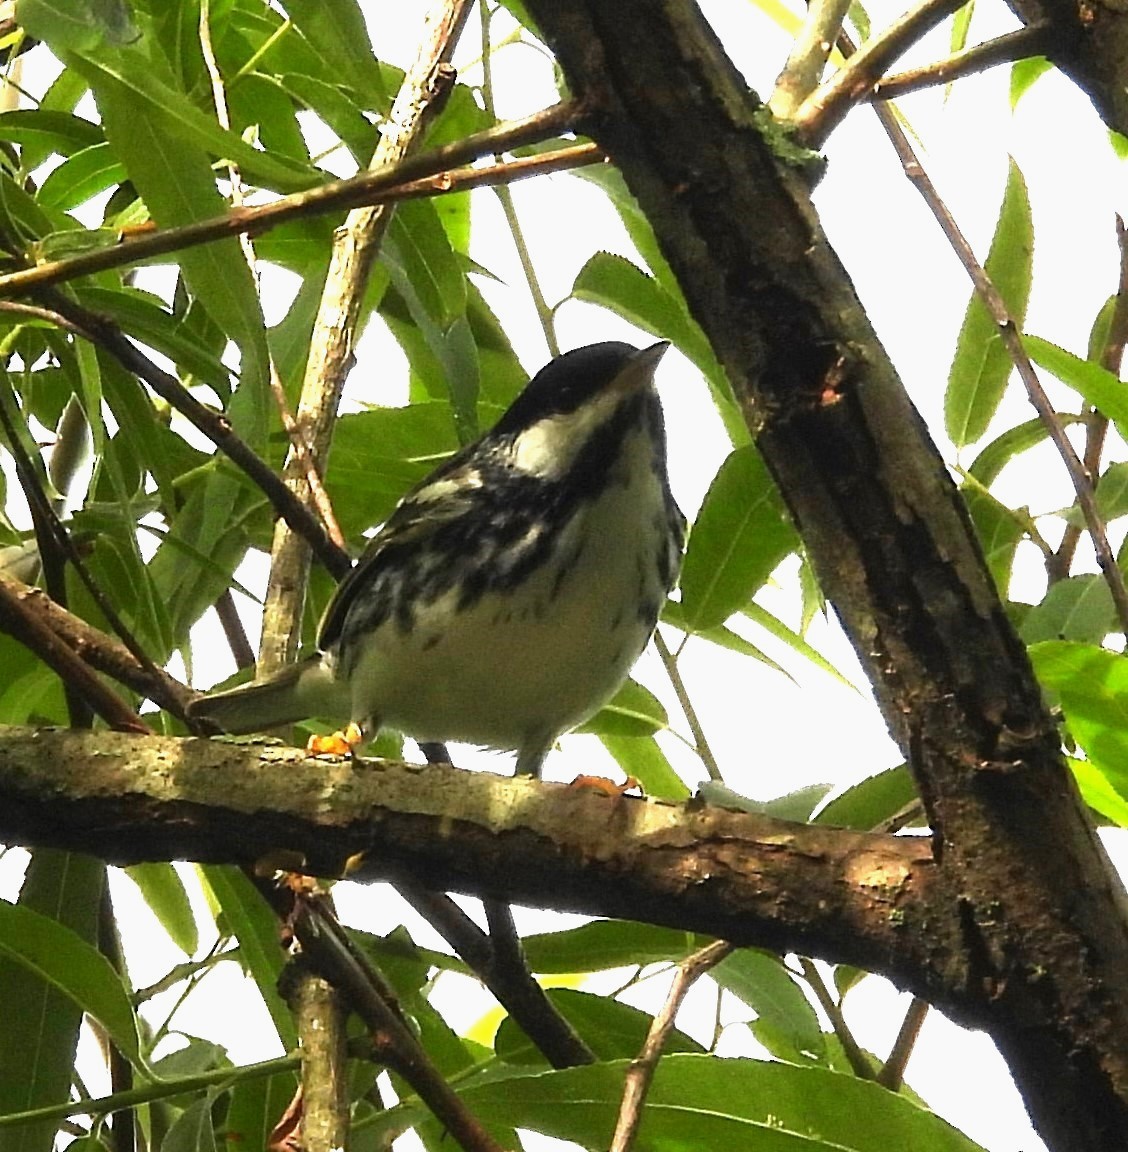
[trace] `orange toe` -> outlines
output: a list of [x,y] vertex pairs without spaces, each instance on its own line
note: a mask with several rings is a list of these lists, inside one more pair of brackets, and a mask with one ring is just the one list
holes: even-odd
[[306,751],[308,755],[324,755],[347,756],[352,754],[357,745],[363,742],[363,734],[359,726],[355,722],[351,722],[344,731],[338,731],[328,736],[312,735],[307,742]]
[[607,796],[616,797],[624,795],[628,792],[637,789],[640,794],[642,793],[641,785],[637,778],[629,775],[624,782],[620,784],[602,776],[580,774],[568,785],[573,788],[592,790]]

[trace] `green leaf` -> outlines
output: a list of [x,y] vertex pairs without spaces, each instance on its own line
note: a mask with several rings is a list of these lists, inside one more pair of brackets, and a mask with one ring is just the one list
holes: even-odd
[[827,803],[813,818],[815,823],[831,825],[863,831],[871,831],[879,828],[917,799],[916,787],[908,767],[903,764],[869,777],[848,789]]
[[743,615],[770,633],[775,638],[785,643],[800,656],[831,676],[844,686],[856,692],[861,691],[825,657],[810,645],[801,634],[791,629],[780,620],[752,600],[742,611]]
[[448,402],[419,402],[402,408],[376,408],[341,416],[337,422],[325,483],[343,531],[350,538],[384,521],[404,494],[459,448]]
[[125,873],[136,884],[147,904],[178,948],[189,956],[195,954],[199,941],[197,925],[186,890],[179,874],[170,862],[147,862],[126,867]]
[[829,784],[822,783],[805,786],[766,800],[752,798],[716,781],[708,780],[698,784],[697,795],[709,804],[747,812],[767,815],[779,819],[806,822],[831,789]]
[[1030,527],[1029,512],[1012,510],[986,490],[969,482],[961,490],[991,574],[1001,597],[1008,596],[1014,559],[1018,545],[1026,536]]
[[39,202],[45,206],[63,211],[70,211],[86,203],[107,189],[123,183],[126,178],[125,168],[117,159],[108,143],[102,142],[73,155],[52,171],[44,181],[39,193]]
[[1016,61],[1011,67],[1010,86],[1010,103],[1012,111],[1021,99],[1030,89],[1039,78],[1052,69],[1052,63],[1044,56],[1036,56]]
[[101,127],[86,119],[64,111],[37,108],[33,109],[11,110],[0,113],[0,140],[13,142],[36,151],[38,156],[37,163],[52,154],[68,157],[103,142]]
[[24,966],[99,1022],[125,1056],[138,1067],[142,1067],[135,1017],[122,981],[104,956],[70,928],[29,908],[0,901],[0,953]]
[[1031,359],[1081,395],[1087,402],[1116,424],[1122,436],[1128,428],[1128,388],[1116,376],[1099,365],[1083,359],[1050,342],[1034,336],[1023,335],[1023,344]]
[[[945,424],[949,437],[958,448],[977,441],[984,433],[999,404],[1013,366],[996,325],[977,293],[973,293],[967,308],[950,371],[945,399]],[[1027,189],[1021,172],[1012,158],[1003,202],[985,268],[1019,329],[1024,322],[1032,277],[1033,225]]]
[[632,737],[647,736],[668,726],[668,716],[664,707],[654,694],[637,682],[628,678],[612,698],[596,715],[579,727],[578,731],[592,733],[602,736],[609,735]]
[[298,1045],[292,1015],[277,992],[277,984],[285,959],[280,941],[278,920],[263,898],[240,870],[232,866],[203,865],[198,867],[202,880],[210,889],[221,910],[227,926],[240,944],[240,958],[250,972],[267,1007],[283,1047],[288,1051]]
[[293,1072],[275,1076],[241,1079],[232,1091],[224,1125],[226,1147],[233,1150],[237,1148],[249,1152],[253,1149],[265,1149],[269,1147],[271,1134],[286,1108],[294,1098],[298,1080]]
[[[702,639],[728,650],[756,659],[794,681],[794,677],[781,665],[770,657],[752,642],[725,625],[719,625],[693,632],[694,637]],[[668,600],[662,611],[661,620],[684,632],[690,632],[686,626],[683,605],[678,601]]]
[[186,1108],[172,1125],[161,1144],[161,1152],[219,1152],[212,1117],[213,1098],[210,1093],[204,1098],[197,1100]]
[[[966,471],[986,488],[990,488],[1004,467],[1018,456],[1046,440],[1048,436],[1047,426],[1039,419],[1033,419],[1008,429],[984,447]],[[1057,413],[1057,419],[1065,426],[1083,422],[1086,418],[1076,413]]]
[[1128,796],[1128,661],[1118,654],[1096,646],[1067,641],[1048,641],[1030,646],[1029,654],[1039,681],[1059,699],[1070,731],[1085,753],[1119,794]]
[[[719,413],[734,445],[746,445],[749,441],[749,433],[741,413],[732,396],[731,387],[703,332],[691,316],[672,275],[662,280],[648,274],[624,257],[601,251],[591,257],[577,275],[571,292],[575,298],[606,307],[654,336],[670,340],[695,364],[706,378]],[[627,210],[620,198],[616,203],[622,214]],[[609,175],[603,183],[614,180]]]
[[800,986],[788,972],[779,956],[762,950],[747,948],[732,953],[713,969],[711,974],[717,983],[753,1009],[759,1019],[770,1027],[775,1040],[779,1042],[772,1054],[795,1061],[824,1060],[826,1050],[825,1039],[819,1024],[817,1013]]
[[[933,1152],[974,1152],[979,1147],[940,1118],[872,1082],[821,1069],[779,1063],[675,1053],[659,1061],[638,1132],[638,1146],[680,1152],[703,1149],[724,1149],[730,1152],[882,1152],[899,1148]],[[589,1149],[605,1149],[610,1141],[629,1063],[625,1060],[478,1084],[459,1093],[466,1104],[489,1126],[508,1124],[576,1142]],[[436,1129],[429,1120],[425,1133]]]
[[[653,1019],[650,1014],[611,998],[569,989],[549,989],[546,994],[555,1007],[572,1025],[599,1060],[614,1060],[636,1056],[645,1040]],[[544,1064],[546,1059],[508,1015],[500,1025],[494,1042],[497,1057],[509,1064]],[[664,1048],[666,1052],[704,1052],[701,1045],[675,1028],[669,1034]]]
[[681,576],[682,604],[686,625],[691,632],[721,624],[735,612],[743,608],[781,562],[798,544],[797,536],[786,514],[780,497],[755,446],[749,445],[733,450],[714,478],[691,532]]
[[1118,827],[1128,827],[1128,797],[1118,790],[1097,765],[1089,761],[1071,757],[1068,761],[1084,801],[1090,808]]
[[327,72],[358,92],[370,93],[384,106],[388,101],[383,76],[370,41],[363,12],[356,0],[339,0],[328,5],[321,0],[287,0],[285,8],[287,14],[323,61]]
[[1085,574],[1058,581],[1050,587],[1042,601],[1030,609],[1023,620],[1018,633],[1027,645],[1048,640],[1070,640],[1097,644],[1118,627],[1112,596],[1104,577],[1096,574]]
[[[61,939],[61,950],[46,957],[48,962],[76,972],[92,953],[105,971],[110,965],[91,947],[97,936],[97,914],[105,883],[105,865],[90,858],[52,849],[39,849],[32,854],[16,907],[0,901],[0,974],[5,1000],[0,1041],[0,1114],[9,1114],[61,1103],[69,1098],[83,1007],[38,966],[38,930]],[[0,1138],[5,1152],[52,1152],[59,1121],[46,1121],[17,1128]],[[30,922],[37,939],[23,939],[19,925]],[[11,953],[11,948],[30,949],[29,958]]]
[[[101,114],[105,117],[103,102],[108,96],[131,107],[139,119],[158,126],[156,135],[175,153],[177,146],[205,151],[217,159],[225,159],[237,163],[246,179],[281,193],[300,191],[318,185],[323,178],[308,166],[258,150],[196,107],[189,98],[172,86],[164,69],[154,67],[138,47],[130,46],[124,48],[96,42],[79,48],[60,48],[65,61],[85,78],[96,96]],[[42,0],[23,0],[20,11],[28,31],[51,44],[59,41],[57,12],[47,12],[49,5]]]
[[537,934],[523,938],[522,942],[530,970],[542,974],[565,974],[595,972],[613,968],[649,964],[666,961],[677,963],[709,942],[711,938],[675,929],[626,921],[598,920],[571,929]]
[[182,319],[169,312],[159,297],[145,291],[126,286],[111,290],[84,285],[76,289],[76,296],[83,305],[114,320],[127,333],[143,343],[169,357],[185,372],[212,386],[220,396],[226,396],[231,386],[231,373],[221,360],[202,348],[190,332],[185,331]]
[[626,775],[633,776],[638,779],[646,795],[658,799],[678,801],[688,798],[689,790],[673,767],[653,736],[637,736],[605,734],[600,737],[604,745]]

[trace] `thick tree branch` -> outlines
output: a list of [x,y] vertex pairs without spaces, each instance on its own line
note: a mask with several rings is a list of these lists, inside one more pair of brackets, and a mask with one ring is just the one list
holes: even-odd
[[445,766],[312,758],[293,748],[270,743],[96,734],[0,727],[0,843],[58,845],[124,864],[145,860],[187,859],[248,865],[283,848],[305,859],[307,872],[340,876],[347,859],[363,852],[363,861],[350,877],[367,880],[410,878],[415,884],[596,915],[645,920],[703,932],[744,944],[815,954],[883,972],[899,983],[914,973],[913,991],[931,990],[941,1006],[963,1019],[984,992],[972,979],[953,893],[945,892],[926,840],[794,824],[689,802],[683,805],[604,795],[560,785],[463,771]]

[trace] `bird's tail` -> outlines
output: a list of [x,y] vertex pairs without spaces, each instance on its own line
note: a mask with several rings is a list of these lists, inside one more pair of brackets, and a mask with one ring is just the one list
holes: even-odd
[[349,715],[348,689],[332,677],[318,655],[285,668],[271,677],[197,698],[187,705],[187,715],[192,720],[205,722],[223,732],[235,735],[257,732],[318,716],[339,720]]

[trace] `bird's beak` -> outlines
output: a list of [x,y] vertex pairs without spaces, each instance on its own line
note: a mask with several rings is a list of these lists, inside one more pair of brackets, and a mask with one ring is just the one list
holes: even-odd
[[669,341],[661,341],[635,353],[615,379],[612,385],[613,389],[625,395],[642,389],[652,383],[658,364],[670,346]]

